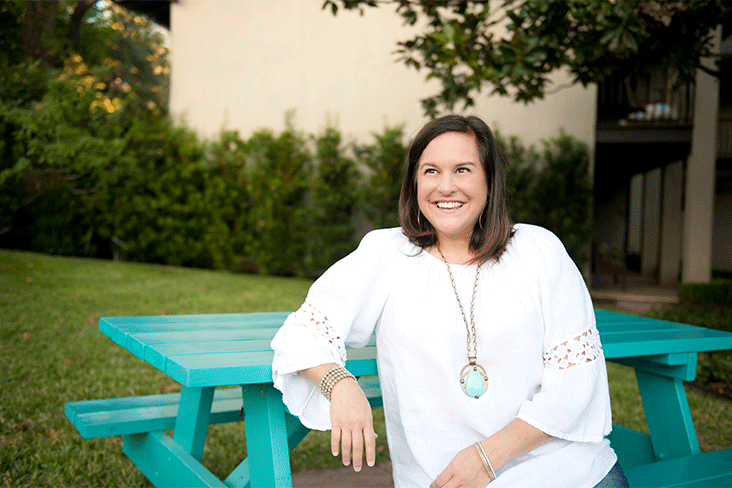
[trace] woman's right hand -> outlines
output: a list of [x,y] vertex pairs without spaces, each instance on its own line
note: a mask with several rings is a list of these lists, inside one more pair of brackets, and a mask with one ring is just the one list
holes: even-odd
[[356,380],[352,378],[346,378],[337,382],[332,389],[330,411],[332,427],[331,436],[331,451],[335,457],[341,452],[344,466],[348,466],[353,461],[353,469],[357,472],[361,470],[364,453],[368,466],[373,466],[375,462],[375,442],[376,434],[373,428],[373,419],[371,407],[362,389]]

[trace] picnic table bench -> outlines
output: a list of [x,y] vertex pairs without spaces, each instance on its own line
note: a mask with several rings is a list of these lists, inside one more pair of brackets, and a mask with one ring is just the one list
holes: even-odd
[[[280,394],[272,385],[270,340],[289,313],[269,313],[193,315],[101,318],[99,324],[100,331],[142,360],[156,366],[182,385],[181,393],[67,402],[66,415],[84,438],[123,435],[123,451],[155,486],[268,487],[292,487],[289,453],[309,431],[283,405]],[[595,310],[606,359],[635,368],[650,435],[619,426],[608,436],[633,487],[732,486],[732,449],[701,453],[682,382],[695,379],[697,352],[732,349],[732,334],[673,322]],[[209,424],[245,421],[248,457],[222,482],[200,463]],[[349,350],[347,368],[357,376],[373,407],[382,405],[377,373],[374,340],[365,348]],[[173,428],[172,437],[164,432]]]

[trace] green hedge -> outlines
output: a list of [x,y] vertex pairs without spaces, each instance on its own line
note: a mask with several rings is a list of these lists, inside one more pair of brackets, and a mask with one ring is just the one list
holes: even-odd
[[[671,321],[695,325],[728,332],[732,332],[732,314],[729,309],[729,305],[719,302],[730,299],[723,293],[729,291],[730,280],[715,280],[708,284],[685,284],[679,285],[680,296],[685,303],[661,312],[653,311],[647,315]],[[703,383],[723,382],[732,387],[732,351],[701,352],[698,357],[697,372],[697,380]]]
[[[20,83],[8,84],[29,96],[0,102],[0,247],[35,251],[50,254],[85,256],[282,275],[315,276],[356,247],[355,215],[365,205],[357,189],[369,186],[391,188],[393,175],[359,173],[354,154],[372,154],[402,163],[405,149],[400,130],[385,129],[384,136],[375,134],[374,143],[353,149],[342,142],[340,133],[331,126],[315,137],[298,132],[290,121],[279,135],[264,129],[245,139],[235,132],[222,132],[216,141],[200,141],[191,130],[173,124],[157,110],[141,111],[123,105],[113,112],[95,109],[99,91],[70,76],[37,76],[37,65],[18,65]],[[368,205],[383,213],[396,214],[395,200]],[[394,145],[385,148],[382,139],[389,139]]]
[[[402,126],[390,127],[372,135],[371,143],[344,143],[338,129],[328,126],[317,136],[298,132],[288,115],[284,132],[261,130],[244,139],[235,131],[223,131],[215,141],[202,141],[188,128],[174,125],[159,109],[119,99],[114,106],[100,107],[104,86],[68,72],[41,71],[36,63],[14,66],[12,79],[0,80],[0,94],[14,94],[0,101],[0,247],[52,254],[85,256],[269,274],[315,277],[357,246],[357,218],[367,221],[365,226],[385,227],[398,225],[398,200],[407,148]],[[509,144],[499,137],[499,144],[506,155],[510,187],[514,190],[511,208],[518,221],[537,223],[555,230],[579,264],[589,239],[588,228],[589,197],[586,170],[589,152],[585,146],[563,133],[545,144],[542,153],[526,148],[514,137]]]
[[679,294],[679,298],[682,302],[694,304],[709,305],[717,305],[732,306],[732,279],[715,278],[709,283],[682,283],[678,285]]

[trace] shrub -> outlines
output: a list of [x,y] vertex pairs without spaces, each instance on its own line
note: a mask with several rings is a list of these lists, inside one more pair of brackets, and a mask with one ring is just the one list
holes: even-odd
[[109,129],[119,122],[111,115],[89,109],[96,98],[97,90],[79,84],[72,77],[49,80],[47,90],[40,100],[30,100],[26,105],[17,105],[15,101],[3,101],[0,105],[0,122],[4,135],[0,176],[0,188],[4,202],[14,213],[3,217],[3,232],[0,236],[0,246],[25,249],[52,254],[96,255],[99,251],[91,238],[98,213],[94,203],[98,193],[106,187],[115,173],[114,166],[124,162],[124,141]]
[[204,238],[207,246],[210,250],[215,268],[241,271],[247,259],[244,253],[245,234],[249,228],[249,213],[252,208],[252,202],[247,191],[245,166],[247,158],[245,143],[236,131],[222,131],[217,140],[205,144],[205,164],[207,180],[205,186],[204,198],[207,208],[216,210],[216,215],[209,221]]
[[246,232],[242,235],[244,252],[248,260],[247,266],[261,274],[300,275],[304,273],[304,262],[308,232],[310,225],[310,213],[306,207],[306,200],[310,178],[312,158],[304,137],[288,123],[288,128],[278,136],[267,130],[257,132],[246,142],[245,149],[247,155],[246,172],[246,190],[251,206],[247,214]]
[[109,189],[107,206],[112,210],[100,231],[103,237],[123,242],[117,252],[126,259],[137,261],[201,267],[212,267],[214,259],[205,245],[205,233],[218,209],[209,207],[207,200],[207,172],[202,160],[202,149],[193,132],[182,127],[175,127],[163,117],[156,120],[135,119],[125,137],[125,153],[129,162],[126,168],[120,168],[114,186]]
[[687,303],[709,305],[721,305],[732,306],[732,280],[728,279],[716,278],[718,279],[712,279],[710,283],[680,283],[678,286],[680,300]]
[[382,228],[398,226],[398,206],[402,180],[408,147],[404,143],[403,126],[396,127],[386,127],[382,134],[372,133],[375,140],[371,145],[355,146],[354,151],[358,162],[364,171],[364,176],[359,194],[362,210],[367,220],[376,228]]
[[327,127],[324,132],[315,139],[315,164],[311,186],[311,200],[310,211],[311,225],[308,238],[307,275],[317,276],[338,260],[344,257],[356,248],[354,217],[357,203],[356,183],[358,175],[354,161],[344,155],[344,149],[341,145],[341,135],[335,128]]
[[508,202],[509,212],[514,222],[525,222],[529,223],[537,221],[540,210],[534,196],[534,191],[541,161],[540,157],[533,147],[525,147],[517,136],[512,136],[506,139],[499,132],[495,131],[496,142],[505,164],[508,190]]
[[580,268],[587,260],[592,231],[590,221],[592,189],[589,177],[589,150],[585,144],[561,130],[558,137],[543,142],[543,151],[539,154],[533,147],[525,148],[515,136],[507,140],[498,134],[497,143],[506,163],[509,192],[509,208],[514,221],[536,224],[551,230],[561,239],[571,257]]

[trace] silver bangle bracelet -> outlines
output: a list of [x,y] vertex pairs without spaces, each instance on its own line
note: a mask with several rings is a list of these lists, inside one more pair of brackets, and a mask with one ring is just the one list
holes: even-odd
[[336,383],[345,378],[355,378],[344,366],[335,366],[327,371],[322,378],[319,385],[320,391],[326,399],[331,400],[331,392]]
[[489,460],[481,443],[477,442],[474,444],[484,466],[489,476],[491,481],[496,480],[496,475],[494,470]]

